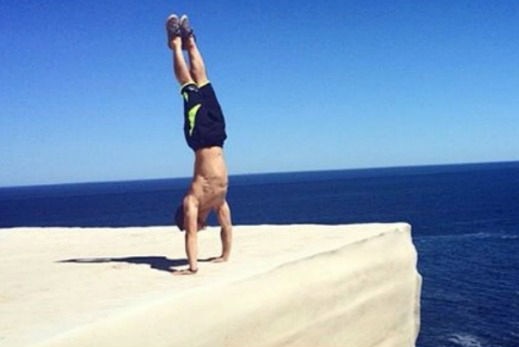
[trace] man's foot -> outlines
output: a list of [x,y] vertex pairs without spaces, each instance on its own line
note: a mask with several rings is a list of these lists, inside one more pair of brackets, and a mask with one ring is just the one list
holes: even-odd
[[188,16],[184,14],[184,15],[181,16],[179,21],[180,23],[180,25],[181,35],[183,39],[193,36],[194,32],[190,24],[190,22]]
[[172,43],[171,45],[172,40],[176,38],[177,37],[181,37],[182,34],[180,26],[180,21],[177,15],[176,14],[172,14],[167,18],[166,25],[166,29],[168,37],[168,47],[172,49]]
[[190,22],[188,16],[184,14],[180,18],[180,30],[183,43],[183,47],[185,50],[186,45],[186,41],[191,37],[195,38],[194,37],[194,32],[190,24]]

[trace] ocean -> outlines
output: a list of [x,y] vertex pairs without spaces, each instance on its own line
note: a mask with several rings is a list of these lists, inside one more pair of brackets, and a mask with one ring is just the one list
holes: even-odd
[[[231,176],[228,199],[231,206],[234,225],[311,223],[332,224],[405,221],[412,225],[414,242],[419,254],[418,267],[423,277],[421,308],[421,328],[417,347],[519,347],[519,162],[501,163],[452,165],[245,175]],[[90,183],[24,187],[0,188],[0,228],[21,226],[110,227],[163,225],[173,224],[173,211],[181,199],[189,182],[188,178],[121,182]],[[216,224],[213,217],[209,224]]]

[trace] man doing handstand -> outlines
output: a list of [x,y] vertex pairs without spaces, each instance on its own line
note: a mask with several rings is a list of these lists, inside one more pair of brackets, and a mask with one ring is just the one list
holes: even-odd
[[[167,18],[166,26],[168,37],[168,46],[173,50],[173,64],[175,76],[181,87],[181,92],[184,102],[184,133],[188,146],[195,152],[194,173],[193,178],[188,190],[176,212],[175,221],[180,230],[185,230],[185,245],[189,266],[186,270],[175,272],[175,274],[195,274],[198,270],[197,257],[198,253],[197,232],[205,226],[206,220],[210,212],[214,211],[221,227],[222,254],[213,260],[217,262],[227,261],[230,255],[232,239],[232,228],[230,208],[226,200],[226,196],[228,185],[228,178],[226,166],[223,154],[223,145],[226,137],[224,116],[212,86],[207,77],[204,62],[197,46],[188,18],[185,14],[179,19],[174,13]],[[185,60],[183,50],[187,51],[189,59],[189,68]]]

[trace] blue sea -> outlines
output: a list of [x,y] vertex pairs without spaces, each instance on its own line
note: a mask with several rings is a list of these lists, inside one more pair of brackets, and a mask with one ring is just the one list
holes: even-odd
[[[412,225],[414,242],[419,253],[418,268],[423,277],[421,309],[421,329],[417,347],[519,347],[519,162],[502,163],[453,165],[249,175],[230,176],[229,196],[234,224],[273,224],[316,223],[329,224],[406,221]],[[31,226],[107,226],[114,227],[160,225],[172,224],[172,212],[185,191],[189,179],[163,179],[142,181],[73,184],[27,187],[0,188],[0,227]]]

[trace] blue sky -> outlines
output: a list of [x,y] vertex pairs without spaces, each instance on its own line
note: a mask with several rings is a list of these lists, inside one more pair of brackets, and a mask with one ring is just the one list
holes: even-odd
[[519,1],[256,1],[172,1],[0,0],[0,186],[176,177],[191,175],[193,156],[182,136],[182,103],[171,69],[171,55],[166,46],[164,21],[170,12],[189,13],[212,80],[227,118],[229,138],[225,148],[230,174],[519,160]]

